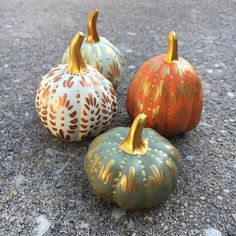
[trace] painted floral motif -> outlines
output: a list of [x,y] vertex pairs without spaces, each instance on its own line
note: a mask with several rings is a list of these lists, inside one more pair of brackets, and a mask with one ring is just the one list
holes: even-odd
[[48,74],[44,76],[38,87],[36,97],[36,108],[45,126],[57,137],[65,141],[78,141],[98,135],[99,133],[109,125],[117,110],[117,102],[115,93],[112,84],[100,74],[97,70],[90,66],[88,66],[88,71],[82,74],[71,74],[66,72],[67,65],[58,65],[51,70]]
[[[115,46],[111,44],[106,38],[102,37],[100,37],[100,41],[96,43],[87,43],[85,39],[82,46],[82,55],[86,64],[88,64],[92,66],[98,70],[106,78],[112,83],[115,89],[116,89],[123,78],[124,71],[125,65],[125,61],[124,57]],[[67,64],[69,61],[69,48],[67,48],[63,56],[62,61],[63,64]]]

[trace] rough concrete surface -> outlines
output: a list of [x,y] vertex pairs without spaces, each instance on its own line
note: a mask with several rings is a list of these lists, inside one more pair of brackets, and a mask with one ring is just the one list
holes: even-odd
[[[0,0],[0,181],[0,236],[31,235],[160,235],[236,235],[236,208],[235,179],[236,163],[235,159],[236,109],[236,42],[235,14],[236,0],[201,0],[197,1],[183,0],[147,0],[106,0],[102,1],[88,0],[46,0],[42,1],[30,0]],[[198,127],[182,137],[172,138],[171,142],[179,148],[184,162],[184,171],[180,179],[177,191],[159,206],[148,210],[132,211],[121,210],[114,204],[109,204],[98,199],[91,190],[83,170],[83,158],[91,141],[79,143],[64,143],[53,136],[43,126],[36,112],[34,104],[36,88],[42,76],[47,73],[52,66],[60,61],[64,51],[74,34],[79,30],[86,32],[86,21],[88,13],[95,7],[100,10],[98,29],[100,34],[110,39],[126,55],[127,65],[125,80],[118,90],[117,95],[119,99],[119,111],[111,127],[130,125],[125,106],[125,100],[129,82],[137,69],[146,59],[166,51],[168,31],[176,30],[179,40],[179,54],[191,62],[201,74],[204,92],[204,109],[201,122]]]

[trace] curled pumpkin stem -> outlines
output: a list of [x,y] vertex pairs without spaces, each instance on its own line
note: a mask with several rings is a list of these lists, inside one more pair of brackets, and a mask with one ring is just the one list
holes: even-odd
[[130,154],[140,154],[142,155],[146,153],[148,148],[147,141],[147,140],[142,137],[142,132],[147,120],[147,115],[143,114],[139,114],[135,119],[129,131],[128,137],[119,145],[120,149]]
[[88,32],[86,42],[89,43],[95,43],[99,41],[100,40],[98,35],[96,25],[98,14],[98,10],[96,9],[92,11],[89,16],[87,24],[88,30]]
[[82,32],[78,32],[73,38],[70,45],[70,59],[68,67],[67,72],[74,73],[82,73],[86,71],[87,69],[87,67],[83,59],[81,52],[81,47],[84,39],[84,35]]
[[166,54],[164,58],[165,61],[169,63],[171,63],[178,60],[178,43],[176,33],[173,31],[171,31],[168,36],[168,49]]

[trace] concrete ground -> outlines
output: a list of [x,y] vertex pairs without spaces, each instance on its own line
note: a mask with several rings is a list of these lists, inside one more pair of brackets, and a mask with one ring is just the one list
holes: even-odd
[[[32,235],[161,235],[236,235],[236,194],[235,179],[236,163],[235,159],[236,111],[236,42],[235,14],[236,0],[202,0],[196,1],[150,0],[146,1],[138,0],[106,0],[102,1],[88,0],[66,0],[62,1],[50,0],[39,1],[33,0],[0,0],[0,174],[0,236]],[[179,148],[184,162],[184,171],[180,179],[177,191],[159,206],[151,209],[138,211],[122,211],[115,205],[101,201],[94,195],[89,186],[83,170],[83,159],[90,142],[65,144],[53,136],[43,126],[36,112],[34,104],[36,88],[42,76],[48,72],[52,66],[60,61],[63,53],[74,34],[79,30],[86,33],[86,21],[88,13],[95,7],[100,10],[98,29],[100,34],[110,39],[126,56],[127,66],[125,80],[118,90],[119,111],[111,127],[128,126],[129,122],[125,106],[125,101],[128,84],[135,72],[144,60],[166,51],[168,32],[172,30],[177,32],[179,39],[179,54],[191,62],[201,74],[204,91],[204,108],[201,124],[183,137],[174,138],[170,141]]]

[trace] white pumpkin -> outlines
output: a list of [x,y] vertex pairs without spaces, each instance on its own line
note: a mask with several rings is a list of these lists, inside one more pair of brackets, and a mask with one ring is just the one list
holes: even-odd
[[[99,70],[113,85],[115,89],[116,89],[124,76],[125,60],[123,54],[121,54],[119,50],[104,37],[99,37],[97,32],[96,25],[97,18],[98,14],[98,10],[93,10],[88,19],[88,34],[82,45],[82,54],[85,61],[88,64]],[[62,59],[62,63],[64,64],[69,62],[69,46],[65,52]]]
[[117,110],[117,99],[112,84],[96,69],[84,63],[80,50],[84,37],[83,33],[79,32],[74,37],[70,46],[70,60],[69,64],[63,64],[55,66],[49,73],[44,76],[38,87],[36,97],[36,108],[44,124],[52,133],[62,140],[70,142],[83,140],[97,135],[110,124],[112,119],[115,115]]

